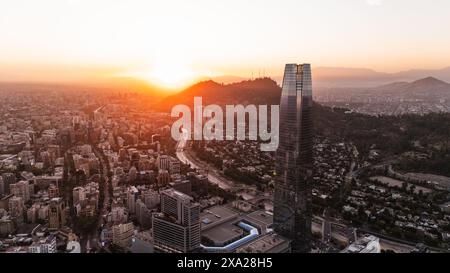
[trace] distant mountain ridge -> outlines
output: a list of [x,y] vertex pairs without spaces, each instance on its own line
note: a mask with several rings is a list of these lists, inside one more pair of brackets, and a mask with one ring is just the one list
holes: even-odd
[[436,78],[450,83],[450,67],[433,70],[420,69],[404,71],[396,73],[385,73],[363,68],[342,68],[322,67],[318,67],[313,70],[313,79],[315,82],[317,87],[368,87],[387,84],[393,82],[408,82],[429,77]]
[[313,68],[312,75],[315,86],[319,87],[361,87],[366,86],[366,87],[379,85],[385,83],[391,82],[396,80],[396,77],[387,73],[378,72],[370,69],[362,68],[352,68],[330,67],[316,67],[318,68]]
[[[197,83],[179,93],[173,95],[165,98],[158,104],[162,109],[167,110],[171,109],[174,105],[181,104],[192,106],[194,97],[199,95],[203,100],[203,105],[214,104],[222,105],[229,104],[253,104],[257,105],[262,104],[279,104],[281,89],[277,82],[269,78],[262,78],[260,79],[243,81],[238,83],[228,84],[220,84],[210,80]],[[312,94],[321,96],[327,93],[344,96],[360,95],[364,94],[372,96],[388,96],[393,98],[416,99],[427,101],[438,101],[442,99],[450,99],[450,83],[431,77],[427,77],[422,79],[411,82],[396,82],[375,87],[361,88],[332,88],[325,90],[314,90]]]
[[333,105],[349,107],[358,111],[375,114],[379,113],[392,114],[397,114],[420,111],[425,112],[442,112],[440,111],[450,112],[450,83],[441,80],[434,77],[428,77],[411,82],[401,81],[373,87],[349,88],[342,87],[340,88],[319,88],[314,91],[314,99],[328,105]]
[[202,97],[202,101],[203,105],[214,104],[222,105],[231,104],[253,104],[257,105],[262,104],[278,104],[281,94],[281,87],[273,80],[269,78],[260,78],[260,79],[241,81],[243,82],[228,84],[220,84],[210,80],[201,82],[193,85],[177,94],[167,97],[160,102],[159,105],[161,109],[168,110],[176,105],[181,104],[192,106],[194,97],[198,96]]
[[446,98],[450,98],[450,84],[444,81],[437,79],[433,77],[428,77],[426,78],[411,82],[398,82],[385,85],[373,88],[371,89],[375,92],[384,94],[388,94],[403,95],[410,98],[422,98],[426,97],[430,98],[437,97]]
[[439,69],[416,69],[395,73],[394,74],[395,76],[399,78],[409,79],[410,80],[424,78],[428,76],[436,78],[443,80],[447,82],[450,82],[450,67],[445,67],[447,68]]
[[[312,74],[314,86],[318,88],[343,87],[370,87],[388,84],[394,82],[408,82],[428,77],[433,77],[450,83],[450,67],[439,69],[416,69],[392,73],[379,72],[371,69],[363,68],[330,67],[313,67]],[[220,83],[228,83],[237,82],[247,79],[245,78],[228,75],[222,77],[212,78],[208,78]],[[280,84],[282,83],[282,74],[281,74],[270,77]]]

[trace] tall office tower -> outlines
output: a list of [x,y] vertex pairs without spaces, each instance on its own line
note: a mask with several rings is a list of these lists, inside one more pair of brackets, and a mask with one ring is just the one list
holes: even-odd
[[172,189],[169,189],[161,192],[161,214],[154,214],[152,218],[153,234],[155,247],[163,251],[172,252],[184,252],[184,253],[193,251],[200,247],[200,209],[199,204],[193,202],[192,197]]
[[24,202],[22,197],[19,197],[15,196],[11,198],[10,197],[8,205],[9,207],[9,212],[11,216],[14,220],[17,226],[19,226],[23,224],[24,218],[24,213],[25,207]]
[[287,64],[285,68],[280,106],[280,141],[276,157],[276,171],[277,175],[275,184],[274,205],[274,227],[275,231],[291,240],[291,247],[293,252],[308,252],[310,248],[311,228],[311,182],[313,167],[313,139],[312,116],[312,90],[311,69],[309,64]]
[[2,176],[3,183],[4,195],[6,195],[10,194],[10,184],[12,184],[16,183],[16,178],[15,174],[11,173],[3,173]]
[[158,187],[162,187],[168,185],[170,181],[170,175],[168,171],[166,170],[159,170],[158,173],[157,179]]
[[170,164],[171,158],[167,155],[159,155],[157,159],[157,164],[158,170],[169,170],[170,168]]
[[136,219],[142,228],[147,229],[151,227],[151,215],[150,211],[145,204],[141,199],[138,199],[136,202]]
[[65,205],[62,199],[63,198],[54,198],[50,200],[49,211],[49,229],[58,229],[65,225],[66,223],[66,210]]
[[129,187],[127,191],[127,207],[130,215],[131,214],[135,214],[136,198],[138,191],[136,187],[132,186],[133,187]]

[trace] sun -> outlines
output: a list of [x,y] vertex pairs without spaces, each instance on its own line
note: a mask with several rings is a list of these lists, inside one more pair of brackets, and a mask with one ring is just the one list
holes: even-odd
[[166,88],[174,89],[183,87],[187,85],[193,81],[195,77],[195,73],[188,67],[190,66],[177,62],[160,62],[153,65],[151,71],[149,75],[149,80],[156,84]]

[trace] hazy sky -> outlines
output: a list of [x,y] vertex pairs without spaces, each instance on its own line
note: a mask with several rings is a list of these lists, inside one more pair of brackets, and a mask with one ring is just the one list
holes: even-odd
[[[285,62],[308,62],[316,66],[362,67],[389,72],[417,68],[439,68],[450,66],[450,0],[442,0],[236,0],[27,0],[0,0],[0,80],[11,79],[37,79],[49,77],[71,77],[109,73],[127,74],[170,81],[180,81],[200,75],[215,75],[228,74],[249,76],[252,70],[265,69],[267,74],[281,74]],[[168,77],[169,71],[176,71],[177,77]]]

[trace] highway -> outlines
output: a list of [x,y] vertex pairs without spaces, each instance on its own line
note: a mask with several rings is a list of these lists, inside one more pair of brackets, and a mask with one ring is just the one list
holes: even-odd
[[5,162],[6,161],[17,157],[17,155],[12,155],[2,160],[1,161],[1,162]]
[[3,164],[9,160],[10,160],[17,157],[17,155],[12,155],[4,159],[0,160],[0,167],[3,167]]
[[194,161],[186,152],[186,148],[188,143],[188,139],[189,135],[186,129],[182,129],[183,132],[181,138],[177,144],[176,151],[176,156],[182,163],[187,164],[191,166],[191,168],[198,169],[208,169],[208,178],[209,182],[217,185],[221,188],[225,190],[229,190],[235,187],[234,183],[225,178],[221,175],[217,169],[213,168],[210,169],[207,163],[203,162]]

